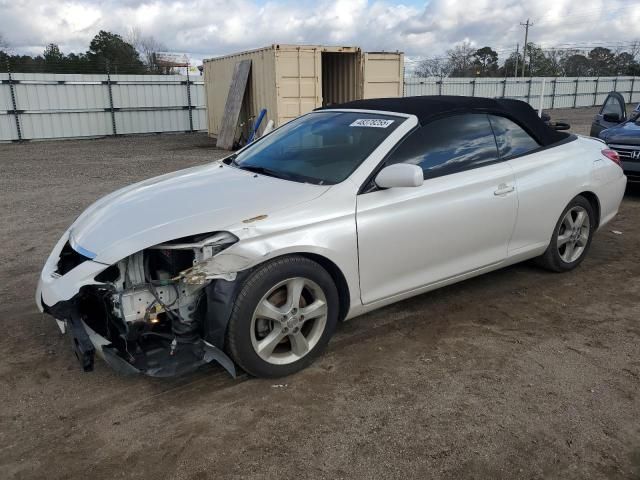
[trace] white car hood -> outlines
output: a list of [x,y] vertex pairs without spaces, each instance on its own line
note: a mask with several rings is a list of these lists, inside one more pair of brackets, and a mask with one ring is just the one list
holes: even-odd
[[73,247],[88,256],[95,255],[94,261],[110,264],[145,248],[173,239],[195,234],[223,230],[232,225],[253,217],[270,214],[275,211],[312,200],[325,192],[329,187],[294,182],[256,174],[218,163],[183,170],[147,180],[116,191],[97,201],[81,214],[70,228],[70,239]]

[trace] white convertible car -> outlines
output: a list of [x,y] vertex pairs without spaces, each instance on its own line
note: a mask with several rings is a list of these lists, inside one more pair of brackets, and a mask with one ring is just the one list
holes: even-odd
[[529,105],[519,101],[456,97],[419,97],[358,101],[315,111],[292,121],[223,160],[154,178],[122,189],[94,202],[62,235],[43,268],[35,298],[40,309],[56,318],[62,331],[70,334],[74,351],[85,370],[91,370],[96,353],[117,370],[159,376],[177,375],[216,360],[234,376],[236,365],[255,377],[286,376],[310,364],[326,346],[338,323],[382,306],[533,257],[552,272],[573,270],[586,257],[594,232],[610,221],[617,211],[627,184],[617,154],[600,141],[553,130],[543,123]]

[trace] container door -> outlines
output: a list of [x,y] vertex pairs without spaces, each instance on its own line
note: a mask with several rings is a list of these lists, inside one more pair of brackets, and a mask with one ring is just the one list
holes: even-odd
[[363,69],[362,98],[399,97],[403,95],[403,81],[404,59],[402,53],[379,53],[369,52],[363,54]]
[[320,54],[318,48],[308,47],[284,47],[276,51],[276,87],[278,98],[278,112],[277,127],[301,115],[309,112],[321,105],[322,95],[320,84],[321,73]]

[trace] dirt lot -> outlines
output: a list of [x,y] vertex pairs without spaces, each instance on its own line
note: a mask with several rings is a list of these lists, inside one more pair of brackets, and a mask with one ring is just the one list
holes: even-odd
[[[69,223],[93,200],[111,190],[140,179],[214,159],[220,155],[204,135],[164,136],[0,145],[0,297],[1,347],[0,380],[0,478],[277,478],[563,478],[640,478],[640,190],[628,191],[616,221],[597,234],[589,256],[577,271],[561,275],[547,273],[525,263],[402,302],[341,325],[326,354],[311,369],[278,381],[228,378],[219,367],[210,367],[184,378],[169,380],[120,377],[98,361],[95,373],[83,374],[53,321],[37,312],[32,299],[37,276],[47,253]],[[592,111],[555,114],[556,119],[582,116],[588,126]]]

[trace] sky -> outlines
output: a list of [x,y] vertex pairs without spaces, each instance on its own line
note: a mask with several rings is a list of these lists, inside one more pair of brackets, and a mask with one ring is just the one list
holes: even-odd
[[466,40],[478,47],[488,45],[497,50],[503,60],[524,40],[524,28],[519,24],[529,18],[533,22],[529,40],[547,47],[596,46],[623,46],[640,37],[637,27],[640,23],[640,0],[437,0],[424,1],[410,0],[236,0],[156,0],[150,1],[118,0],[0,0],[0,35],[15,53],[40,54],[48,43],[57,43],[64,53],[86,51],[91,38],[101,29],[125,35],[133,27],[144,35],[152,36],[166,46],[168,51],[188,53],[196,64],[201,59],[278,43],[321,44],[359,46],[368,51],[403,51],[411,58],[442,56],[447,50]]

